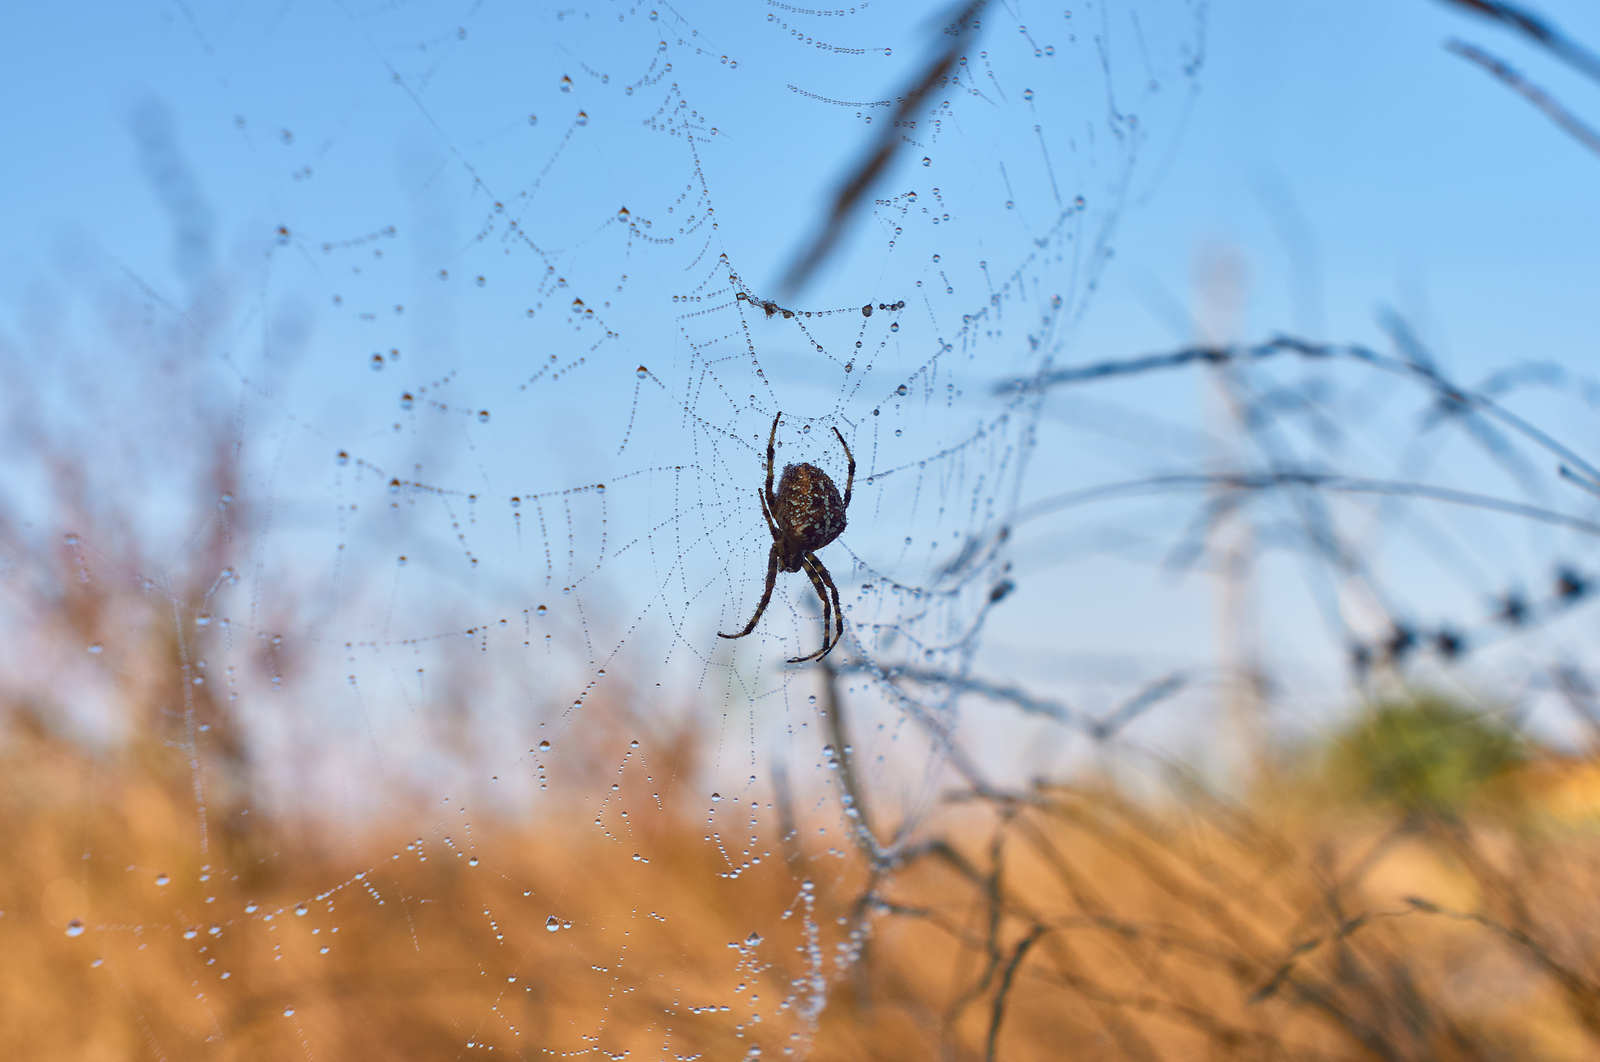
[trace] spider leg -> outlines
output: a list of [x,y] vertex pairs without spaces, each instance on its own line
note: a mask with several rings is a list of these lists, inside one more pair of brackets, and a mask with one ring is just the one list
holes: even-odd
[[773,489],[776,433],[782,414],[780,409],[775,415],[770,432],[766,453],[765,497],[768,505],[773,511],[778,508],[777,499]]
[[[803,559],[803,566],[822,604],[823,644],[819,650],[806,656],[789,659],[788,663],[797,663],[820,659],[828,654],[842,636],[842,609],[838,607],[837,591],[825,567],[814,553],[807,553]],[[830,587],[834,593],[831,605],[828,594]],[[831,629],[837,627],[838,635],[833,634]]]
[[774,588],[778,564],[778,549],[776,542],[770,551],[764,591],[753,616],[743,629],[736,634],[729,634],[718,632],[719,637],[733,639],[746,636],[753,630],[769,603]]
[[776,543],[781,537],[764,494],[758,489],[758,498],[760,501],[763,514],[766,520],[769,531],[772,535]]
[[843,498],[843,508],[848,509],[851,496],[856,465],[855,460],[842,434],[835,425],[834,430],[845,452],[848,462],[847,483]]
[[844,632],[844,625],[842,608],[837,587],[828,570],[819,559],[815,559],[815,564],[822,578],[830,590],[832,598],[835,623],[835,630],[833,642],[834,647],[841,640]]

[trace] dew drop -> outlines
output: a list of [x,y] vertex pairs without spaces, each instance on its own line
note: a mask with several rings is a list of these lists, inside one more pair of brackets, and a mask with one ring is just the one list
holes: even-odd
[[81,920],[73,919],[67,924],[65,932],[67,937],[72,938],[76,938],[84,934],[85,928]]

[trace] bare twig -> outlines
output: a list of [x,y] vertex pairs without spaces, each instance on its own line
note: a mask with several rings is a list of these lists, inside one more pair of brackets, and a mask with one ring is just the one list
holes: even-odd
[[781,284],[781,291],[791,293],[804,284],[847,229],[851,218],[865,199],[872,184],[888,167],[900,149],[901,129],[918,114],[935,90],[946,80],[976,28],[987,0],[972,0],[947,23],[945,31],[951,38],[947,46],[933,56],[912,87],[900,97],[893,115],[879,126],[879,133],[862,158],[837,191],[825,225],[805,251],[791,266]]
[[995,1061],[1000,1028],[1004,1017],[1006,1003],[1017,971],[1027,953],[1046,931],[1044,925],[1036,925],[1016,945],[1003,971],[999,988],[995,995],[988,1033],[985,1058],[990,1062]]
[[1590,151],[1600,155],[1600,133],[1575,116],[1545,91],[1502,60],[1469,43],[1458,40],[1452,40],[1446,43],[1446,49],[1478,65],[1541,111],[1552,121]]
[[1529,38],[1592,79],[1600,81],[1600,57],[1568,37],[1541,16],[1500,0],[1444,0],[1515,28]]

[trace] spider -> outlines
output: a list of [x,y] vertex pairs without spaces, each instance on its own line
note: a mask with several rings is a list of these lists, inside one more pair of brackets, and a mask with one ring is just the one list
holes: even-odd
[[811,654],[789,659],[789,664],[817,660],[827,655],[843,635],[843,620],[837,587],[815,551],[834,541],[845,528],[855,469],[854,457],[838,428],[833,428],[848,460],[847,484],[842,499],[834,483],[823,470],[809,463],[789,464],[784,468],[776,495],[773,489],[776,432],[782,415],[780,410],[774,418],[766,451],[765,489],[756,489],[772,540],[763,594],[750,621],[736,635],[719,632],[719,637],[732,639],[746,636],[753,630],[770,602],[778,572],[806,572],[821,602],[824,639],[821,649]]

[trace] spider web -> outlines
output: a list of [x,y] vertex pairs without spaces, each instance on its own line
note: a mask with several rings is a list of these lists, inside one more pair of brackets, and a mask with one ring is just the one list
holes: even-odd
[[[541,12],[383,5],[326,12],[187,10],[167,41],[186,61],[134,123],[143,169],[178,232],[178,258],[94,259],[124,363],[96,379],[94,333],[27,337],[62,351],[60,376],[40,376],[48,416],[28,420],[40,451],[75,455],[77,432],[107,432],[114,454],[72,476],[65,516],[34,511],[75,591],[107,610],[24,638],[66,671],[47,691],[84,733],[149,738],[150,775],[182,793],[169,828],[115,836],[112,794],[79,815],[92,875],[62,888],[40,917],[62,921],[152,1054],[349,1055],[334,970],[377,997],[408,997],[407,979],[466,962],[474,977],[427,999],[417,1044],[540,1058],[640,1050],[724,1058],[731,1049],[808,1050],[829,996],[870,936],[870,924],[820,909],[855,876],[854,849],[872,845],[842,774],[872,769],[911,824],[951,765],[982,751],[946,696],[910,699],[897,676],[971,674],[1014,575],[1008,539],[1039,444],[1042,399],[994,382],[1046,373],[1064,358],[1112,256],[1117,224],[1159,172],[1192,96],[1202,53],[1203,4],[1164,2],[1041,10],[1036,18],[999,5],[909,18],[874,4],[816,12],[784,4],[706,11],[663,5]],[[845,636],[824,668],[784,665],[819,644],[820,619],[809,581],[784,574],[752,635],[730,643],[759,596],[770,540],[756,502],[768,426],[780,411],[778,464],[811,460],[843,484],[842,432],[859,466],[845,534],[821,553],[844,602]],[[789,282],[877,143],[889,154],[803,283]],[[723,965],[688,959],[681,933],[721,934]],[[825,678],[839,671],[858,706],[844,738]],[[945,49],[953,62],[918,107],[899,105]],[[138,991],[169,975],[192,986],[179,1002]],[[302,853],[258,821],[305,822]],[[340,955],[389,955],[397,984]],[[186,143],[222,141],[202,165]],[[704,826],[686,852],[676,821]],[[38,478],[24,496],[63,498]]]

